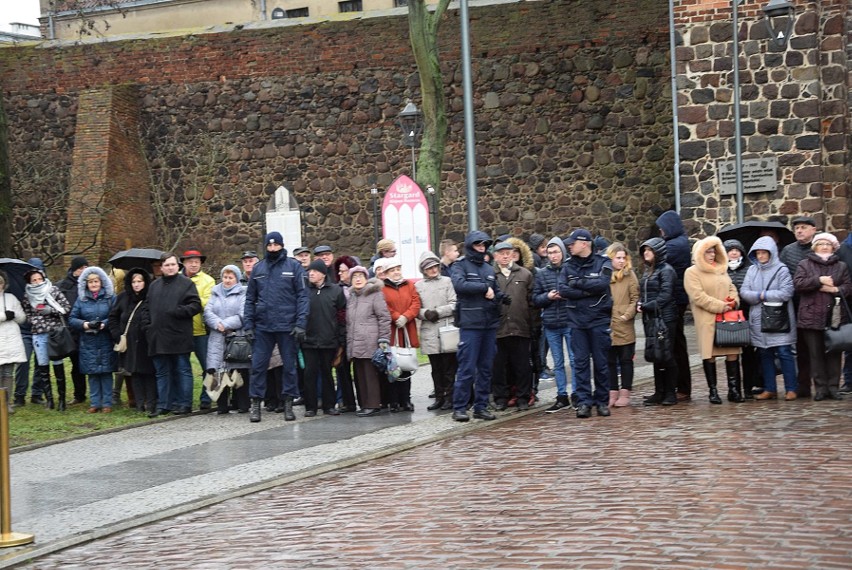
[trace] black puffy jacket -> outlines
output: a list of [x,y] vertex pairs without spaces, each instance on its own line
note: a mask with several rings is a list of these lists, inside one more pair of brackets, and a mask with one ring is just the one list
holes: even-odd
[[650,318],[659,315],[668,323],[676,321],[679,316],[676,300],[674,295],[677,279],[677,275],[673,267],[667,263],[667,243],[661,238],[652,238],[640,245],[640,252],[649,247],[655,252],[655,264],[650,267],[646,266],[639,285],[640,299],[642,306],[643,322],[647,335]]

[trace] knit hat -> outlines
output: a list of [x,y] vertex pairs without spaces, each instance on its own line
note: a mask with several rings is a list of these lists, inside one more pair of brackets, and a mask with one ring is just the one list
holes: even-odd
[[360,273],[364,275],[366,277],[365,278],[369,279],[369,273],[367,269],[364,267],[359,265],[350,269],[350,278],[352,278],[356,273]]
[[236,265],[230,264],[223,267],[220,272],[220,279],[224,274],[227,270],[235,275],[238,282],[242,279],[242,273]]
[[537,233],[533,233],[530,237],[528,242],[530,247],[534,250],[538,248],[545,240],[545,236]]
[[430,251],[426,251],[421,254],[420,259],[419,267],[420,271],[425,273],[425,270],[429,268],[440,264],[440,260],[437,255]]
[[816,244],[820,241],[827,241],[831,243],[835,252],[840,246],[838,239],[832,234],[827,232],[823,232],[815,235],[813,239],[811,248],[815,249]]
[[378,252],[386,251],[395,249],[396,245],[394,241],[389,239],[382,239],[377,243],[376,250]]
[[86,258],[82,256],[75,256],[71,261],[69,268],[69,271],[73,273],[74,272],[81,268],[89,265],[89,264]]
[[313,270],[320,271],[323,275],[327,275],[327,268],[324,262],[320,259],[316,259],[310,263],[307,269],[308,271]]
[[284,241],[282,236],[280,232],[275,231],[267,233],[263,244],[268,245],[274,243],[279,245],[284,246]]

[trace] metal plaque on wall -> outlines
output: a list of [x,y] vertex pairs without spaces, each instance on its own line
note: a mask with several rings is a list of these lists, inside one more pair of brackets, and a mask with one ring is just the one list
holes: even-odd
[[[742,160],[743,174],[743,193],[774,192],[777,188],[778,183],[777,176],[777,160],[775,156]],[[718,187],[721,196],[736,194],[736,160],[716,160],[716,166]]]

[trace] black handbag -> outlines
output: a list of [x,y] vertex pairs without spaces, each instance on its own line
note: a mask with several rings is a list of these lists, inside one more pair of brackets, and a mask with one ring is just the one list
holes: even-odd
[[644,356],[646,361],[661,364],[669,362],[673,359],[673,342],[666,324],[664,320],[660,317],[654,317],[651,321],[651,335],[646,338],[646,342]]
[[245,335],[240,335],[234,334],[225,337],[225,343],[224,361],[228,363],[247,363],[252,361],[252,346]]
[[48,336],[48,358],[52,361],[57,361],[66,357],[77,350],[77,345],[64,319],[60,317],[62,321],[62,327],[49,331]]
[[741,310],[733,310],[720,314],[716,314],[714,345],[718,347],[742,347],[750,344],[749,333],[749,324]]
[[[824,332],[824,342],[826,352],[834,352],[852,350],[852,322],[843,324],[836,328],[827,327]],[[852,312],[844,296],[840,297],[846,309],[847,316],[852,320]]]
[[[761,305],[761,332],[768,333],[788,333],[791,329],[791,324],[789,316],[788,301],[780,302],[768,302],[764,301]],[[768,290],[778,273],[783,268],[779,268],[764,288]]]

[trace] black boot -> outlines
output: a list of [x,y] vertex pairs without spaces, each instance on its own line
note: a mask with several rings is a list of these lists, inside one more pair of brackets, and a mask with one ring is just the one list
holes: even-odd
[[45,400],[44,406],[48,409],[55,409],[53,396],[50,373],[50,366],[38,366],[36,369],[36,373],[40,376],[43,389],[43,393]]
[[295,421],[296,417],[293,411],[293,398],[290,396],[285,396],[284,409],[284,415],[285,421]]
[[57,411],[66,411],[66,380],[64,366],[62,363],[57,365],[53,365],[53,370],[56,377],[57,390],[58,394]]
[[654,383],[655,389],[653,394],[643,399],[643,405],[648,406],[653,406],[661,404],[664,398],[664,384],[660,370],[656,369],[654,371]]
[[261,421],[261,412],[260,399],[256,398],[251,398],[249,416],[250,422],[256,423]]
[[728,388],[727,400],[730,402],[740,403],[744,401],[741,389],[741,376],[739,360],[731,361],[726,360],[726,369]]
[[709,402],[712,404],[721,404],[722,402],[717,390],[717,373],[715,360],[704,360],[702,363],[709,390]]
[[676,387],[677,378],[676,377],[676,369],[666,368],[664,371],[664,390],[665,396],[661,403],[664,406],[671,406],[677,404]]

